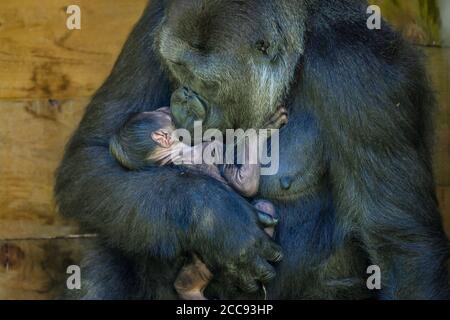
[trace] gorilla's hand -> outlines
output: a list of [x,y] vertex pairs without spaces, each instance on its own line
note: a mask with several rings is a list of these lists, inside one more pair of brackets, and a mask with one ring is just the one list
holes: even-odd
[[181,87],[174,92],[171,97],[171,111],[176,127],[188,130],[193,134],[195,126],[195,122],[201,122],[201,125],[205,130],[210,129],[215,129],[224,130],[232,127],[231,125],[219,108],[216,106],[209,104],[206,100],[190,89],[185,87]]
[[143,171],[129,171],[124,169],[110,155],[107,147],[92,145],[86,146],[78,144],[76,140],[70,146],[57,176],[56,197],[60,209],[66,216],[77,218],[82,224],[99,233],[103,239],[107,239],[109,246],[119,248],[128,255],[147,255],[169,261],[187,252],[197,253],[215,276],[227,277],[223,287],[237,287],[247,291],[257,290],[259,281],[266,282],[274,276],[274,271],[268,261],[278,261],[281,257],[280,248],[263,232],[256,211],[247,201],[212,178],[189,174],[180,174],[180,169],[169,167],[150,168]]
[[194,124],[198,121],[205,122],[207,113],[206,107],[206,103],[194,92],[188,88],[182,87],[174,92],[171,98],[171,110],[176,127],[186,129],[192,133],[194,130]]
[[220,287],[226,288],[228,292],[240,292],[250,293],[258,291],[262,284],[266,283],[275,277],[275,270],[269,262],[278,262],[282,257],[280,247],[274,243],[261,227],[272,224],[272,221],[266,222],[257,215],[254,208],[245,200],[236,194],[219,186],[215,187],[210,184],[205,184],[199,189],[195,190],[196,196],[192,197],[192,209],[194,220],[192,232],[188,233],[189,250],[198,253],[213,274],[215,279],[221,279]]

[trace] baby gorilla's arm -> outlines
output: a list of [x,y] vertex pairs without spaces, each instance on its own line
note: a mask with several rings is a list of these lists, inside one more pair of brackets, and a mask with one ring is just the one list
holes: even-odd
[[[244,164],[240,166],[236,165],[225,165],[223,169],[223,175],[229,184],[231,186],[242,195],[246,197],[252,197],[257,194],[259,187],[261,168],[259,164],[251,164],[249,160],[253,157],[250,156],[250,150],[249,143],[245,140],[245,159]],[[281,106],[271,117],[264,127],[266,129],[270,130],[279,129],[286,124],[287,124],[288,120],[287,110]]]
[[282,127],[287,124],[288,120],[288,114],[287,110],[283,107],[280,107],[271,117],[268,122],[267,121],[263,128],[270,130],[280,129]]
[[245,197],[252,197],[256,195],[259,189],[260,175],[261,170],[259,164],[247,164],[247,163],[240,166],[236,165],[225,165],[223,169],[223,175],[226,180],[231,187],[240,194]]

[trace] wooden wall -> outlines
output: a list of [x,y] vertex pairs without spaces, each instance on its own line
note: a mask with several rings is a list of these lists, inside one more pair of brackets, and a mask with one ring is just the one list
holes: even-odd
[[[68,2],[61,0],[28,0],[16,1],[0,0],[0,299],[40,299],[55,298],[64,284],[66,266],[73,264],[78,264],[83,250],[90,240],[79,235],[76,223],[61,218],[57,213],[52,197],[53,175],[61,157],[65,143],[77,124],[90,97],[108,74],[127,35],[145,7],[146,0],[72,0]],[[424,48],[429,57],[429,66],[441,106],[437,118],[437,146],[435,156],[436,177],[438,182],[438,193],[448,230],[450,231],[450,113],[449,64],[450,50],[437,47]],[[382,6],[400,29],[420,44],[440,45],[438,31],[416,18],[424,10],[417,7],[420,1],[413,0],[391,1],[383,0]],[[69,31],[66,27],[66,8],[67,4],[79,4],[82,10],[82,30]],[[408,19],[403,19],[399,12],[407,12]],[[423,29],[426,34],[409,31]]]
[[[79,264],[82,248],[89,244],[89,239],[77,237],[78,229],[74,222],[63,219],[57,214],[52,195],[54,172],[61,158],[65,144],[82,116],[84,108],[92,95],[109,73],[122,46],[133,25],[139,19],[147,0],[38,0],[26,0],[16,1],[0,0],[0,299],[44,299],[56,297],[65,283],[65,269],[72,264]],[[80,5],[82,12],[82,29],[70,31],[66,28],[66,7],[70,4]]]

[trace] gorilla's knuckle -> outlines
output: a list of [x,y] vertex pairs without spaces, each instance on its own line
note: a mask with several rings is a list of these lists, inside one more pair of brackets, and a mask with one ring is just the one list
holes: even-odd
[[260,286],[254,281],[248,281],[241,286],[241,287],[244,292],[249,293],[253,293],[257,292],[260,288]]
[[276,276],[276,272],[274,268],[268,268],[261,274],[260,278],[260,282],[261,281],[265,283],[269,282],[275,278]]
[[283,258],[283,253],[282,249],[279,245],[272,243],[269,246],[267,253],[267,254],[269,261],[274,262],[280,262]]

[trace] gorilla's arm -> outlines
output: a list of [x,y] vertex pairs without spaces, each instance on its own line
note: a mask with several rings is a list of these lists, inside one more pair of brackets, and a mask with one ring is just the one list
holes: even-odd
[[350,1],[328,3],[323,1],[324,6],[315,8],[312,16],[305,54],[299,101],[313,106],[321,127],[330,164],[331,180],[340,222],[358,233],[370,255],[372,263],[380,266],[382,274],[382,298],[448,298],[447,257],[447,239],[443,230],[436,201],[430,155],[430,141],[432,109],[434,102],[421,61],[414,48],[409,46],[384,23],[381,30],[369,30],[366,26],[365,6],[361,6],[356,12],[351,6],[340,8]]
[[199,254],[211,270],[220,274],[228,274],[229,284],[253,291],[258,288],[258,280],[266,280],[274,276],[273,267],[267,262],[280,258],[279,249],[258,226],[252,206],[236,194],[225,189],[213,179],[184,174],[174,168],[151,168],[143,172],[128,171],[122,168],[109,153],[108,140],[126,121],[132,113],[151,110],[168,104],[170,94],[168,81],[153,51],[152,33],[163,12],[159,1],[153,0],[131,35],[111,75],[92,100],[80,125],[68,146],[62,163],[57,173],[56,198],[60,211],[65,215],[79,220],[83,225],[94,229],[114,248],[119,248],[128,254],[146,254],[163,259],[173,257],[184,251],[193,251]]

